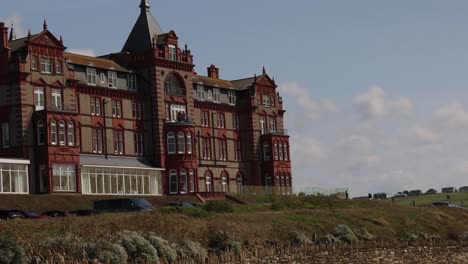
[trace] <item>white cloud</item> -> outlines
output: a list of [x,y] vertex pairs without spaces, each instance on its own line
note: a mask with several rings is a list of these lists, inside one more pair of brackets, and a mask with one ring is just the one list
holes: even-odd
[[408,132],[409,139],[417,143],[433,143],[437,142],[441,139],[441,135],[438,133],[426,127],[424,127],[420,125],[416,125],[412,127],[411,127]]
[[454,101],[437,109],[432,115],[434,120],[447,125],[457,127],[463,127],[468,126],[468,114],[461,103]]
[[334,102],[327,100],[320,100],[318,101],[312,98],[306,88],[302,87],[296,83],[292,82],[283,84],[279,87],[279,91],[283,94],[293,98],[297,104],[300,108],[302,112],[301,114],[313,120],[323,118],[323,117],[338,111],[337,107]]
[[361,118],[365,120],[375,119],[379,119],[383,118],[387,116],[393,116],[410,115],[414,110],[414,106],[411,100],[406,97],[402,97],[396,100],[389,100],[385,97],[385,93],[381,87],[374,85],[367,92],[357,96],[352,100],[357,110],[361,114]]
[[337,145],[340,149],[345,151],[350,152],[353,154],[357,153],[361,153],[361,154],[370,152],[372,148],[372,143],[370,139],[364,136],[355,135],[351,135],[351,136],[345,138],[339,141]]
[[297,134],[292,136],[290,141],[291,147],[291,152],[292,157],[291,158],[295,166],[302,167],[306,167],[312,163],[312,162],[324,159],[327,155],[327,152],[322,143],[313,137]]
[[20,16],[16,14],[12,14],[5,18],[2,17],[1,16],[0,21],[5,23],[7,27],[11,28],[11,24],[13,24],[13,27],[15,31],[16,37],[19,38],[25,37],[27,34],[26,30],[24,29],[22,24],[23,20],[24,19]]
[[96,54],[94,50],[90,49],[68,49],[67,52],[77,54],[83,55],[87,56],[96,57]]

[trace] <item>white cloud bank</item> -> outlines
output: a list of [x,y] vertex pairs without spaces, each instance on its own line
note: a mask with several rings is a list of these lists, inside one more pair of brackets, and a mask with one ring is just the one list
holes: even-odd
[[0,17],[0,21],[5,23],[7,27],[11,28],[12,24],[15,31],[16,37],[19,38],[27,36],[27,32],[24,28],[22,24],[23,23],[23,19],[20,15],[14,14],[12,14],[7,17]]
[[362,94],[357,96],[353,99],[353,103],[360,115],[363,120],[380,119],[389,116],[407,116],[413,113],[414,109],[413,102],[409,98],[405,97],[401,97],[395,100],[390,100],[386,98],[384,90],[380,86],[375,85],[370,88],[370,90]]
[[453,127],[464,127],[468,126],[468,114],[461,103],[454,101],[437,109],[433,112],[432,116],[434,120],[444,125],[447,125]]
[[302,114],[306,117],[313,120],[321,119],[322,118],[338,111],[337,107],[334,102],[327,100],[316,100],[311,97],[307,89],[294,82],[291,82],[280,85],[279,90],[281,94],[292,98],[300,109]]

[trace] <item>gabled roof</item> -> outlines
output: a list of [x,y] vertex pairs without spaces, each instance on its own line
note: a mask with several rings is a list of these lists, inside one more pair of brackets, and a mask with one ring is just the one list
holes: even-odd
[[9,44],[9,49],[10,47],[12,51],[20,50],[19,49],[25,46],[26,42],[28,39],[28,37],[24,37],[22,38],[10,41]]
[[256,83],[261,83],[274,86],[276,87],[276,85],[272,79],[268,76],[269,75],[265,73],[259,76],[250,77],[231,81],[235,88],[239,90],[246,90],[253,86],[255,82]]
[[196,75],[195,75],[192,80],[193,83],[197,83],[209,86],[222,88],[231,89],[235,89],[234,85],[229,81],[225,80],[212,78],[204,76]]
[[152,15],[150,11],[150,6],[148,0],[142,0],[140,6],[141,12],[122,50],[123,51],[140,51],[145,50],[151,48],[153,40],[157,40],[159,35],[163,33],[160,26]]
[[64,55],[67,62],[73,64],[81,65],[87,67],[89,66],[97,68],[108,69],[112,69],[116,71],[125,72],[129,72],[129,70],[113,61],[108,59],[92,57],[83,55],[76,54],[65,52]]

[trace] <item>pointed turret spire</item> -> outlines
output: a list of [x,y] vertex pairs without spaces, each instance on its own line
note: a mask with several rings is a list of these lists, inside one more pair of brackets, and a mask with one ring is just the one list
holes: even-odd
[[264,76],[266,73],[265,66],[263,66],[263,70],[262,71]]
[[44,32],[45,31],[49,28],[48,27],[46,19],[44,19],[43,28]]
[[9,40],[10,41],[12,41],[16,39],[16,34],[14,30],[14,24],[12,20],[11,25],[10,33]]
[[152,48],[153,40],[154,38],[157,43],[157,36],[163,34],[163,32],[153,16],[150,11],[150,7],[149,0],[141,0],[140,6],[141,12],[122,50],[123,51],[139,51],[146,50]]

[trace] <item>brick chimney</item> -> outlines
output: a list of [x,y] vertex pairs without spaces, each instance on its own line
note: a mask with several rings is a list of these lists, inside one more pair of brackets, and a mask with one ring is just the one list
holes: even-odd
[[207,68],[208,72],[208,77],[216,79],[219,79],[219,68],[217,68],[213,63],[211,66]]
[[1,38],[0,47],[3,49],[8,49],[8,29],[5,25],[5,23],[1,22],[0,23]]

